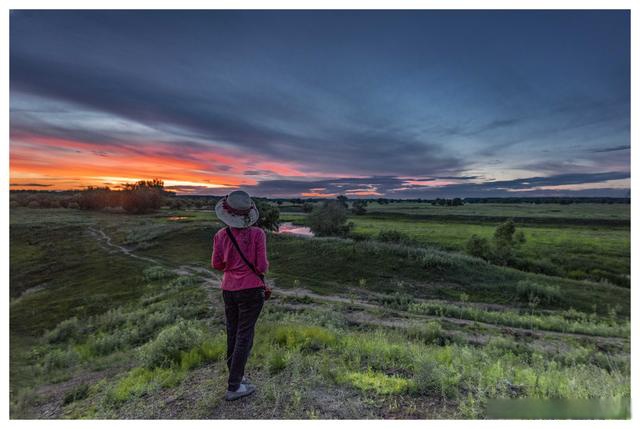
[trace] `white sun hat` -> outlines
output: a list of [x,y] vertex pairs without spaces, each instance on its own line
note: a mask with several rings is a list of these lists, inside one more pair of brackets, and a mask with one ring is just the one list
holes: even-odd
[[255,204],[247,192],[238,190],[232,192],[218,201],[215,207],[215,212],[218,218],[227,225],[237,228],[245,228],[254,224],[259,219],[259,213]]

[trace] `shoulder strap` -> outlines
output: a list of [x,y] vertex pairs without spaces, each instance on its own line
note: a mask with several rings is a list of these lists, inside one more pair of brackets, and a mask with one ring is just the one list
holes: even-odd
[[244,262],[264,283],[264,275],[258,272],[252,263],[248,261],[248,260],[243,253],[240,248],[230,228],[231,227],[225,227],[226,233],[235,248]]

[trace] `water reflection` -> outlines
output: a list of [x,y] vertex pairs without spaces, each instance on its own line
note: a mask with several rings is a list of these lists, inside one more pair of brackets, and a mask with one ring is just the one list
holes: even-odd
[[310,228],[306,226],[295,225],[291,222],[282,222],[279,227],[278,233],[282,234],[286,234],[297,235],[302,236],[313,237],[314,235]]
[[188,217],[186,216],[171,216],[167,218],[167,219],[171,221],[178,221],[188,219]]

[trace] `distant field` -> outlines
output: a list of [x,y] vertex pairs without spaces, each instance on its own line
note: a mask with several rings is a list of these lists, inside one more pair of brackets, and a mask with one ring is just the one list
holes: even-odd
[[[354,222],[356,233],[374,236],[384,230],[395,230],[405,233],[423,245],[436,246],[443,249],[462,251],[472,234],[490,239],[499,223],[510,216],[540,219],[534,223],[516,221],[517,229],[523,231],[527,240],[519,251],[519,255],[544,266],[548,266],[564,276],[574,278],[603,278],[621,285],[629,285],[630,265],[630,230],[628,226],[612,226],[605,223],[612,220],[625,222],[629,215],[629,204],[574,204],[570,205],[548,204],[515,204],[511,205],[487,204],[470,204],[460,207],[434,207],[429,204],[393,203],[384,206],[377,203],[367,206],[367,214],[360,216],[350,215],[350,221]],[[304,213],[284,213],[280,216],[285,220],[304,223]],[[573,220],[591,220],[593,225],[572,224]],[[428,215],[434,217],[427,219],[406,217],[406,215]],[[450,218],[464,214],[465,218]],[[494,218],[504,218],[487,220],[488,216]]]
[[370,203],[367,207],[368,212],[419,214],[447,216],[452,215],[489,216],[562,218],[579,219],[619,219],[626,220],[630,219],[630,204],[594,204],[590,203],[570,204],[503,204],[479,203],[448,207],[431,205],[430,203],[417,203],[403,202],[382,204]]

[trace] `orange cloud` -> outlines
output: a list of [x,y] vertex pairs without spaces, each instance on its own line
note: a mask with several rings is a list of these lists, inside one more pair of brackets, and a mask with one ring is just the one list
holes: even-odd
[[[47,189],[58,190],[91,186],[118,185],[130,180],[161,178],[170,186],[203,186],[213,188],[247,185],[252,185],[257,182],[241,173],[251,166],[269,170],[282,175],[298,176],[305,175],[295,168],[281,163],[265,162],[247,155],[241,158],[211,150],[201,150],[197,148],[187,147],[177,153],[175,148],[162,143],[121,145],[106,145],[76,140],[62,139],[33,135],[23,136],[11,141],[10,160],[10,173],[12,189],[31,189],[28,183],[48,184]],[[21,183],[25,184],[23,188],[19,187]]]

